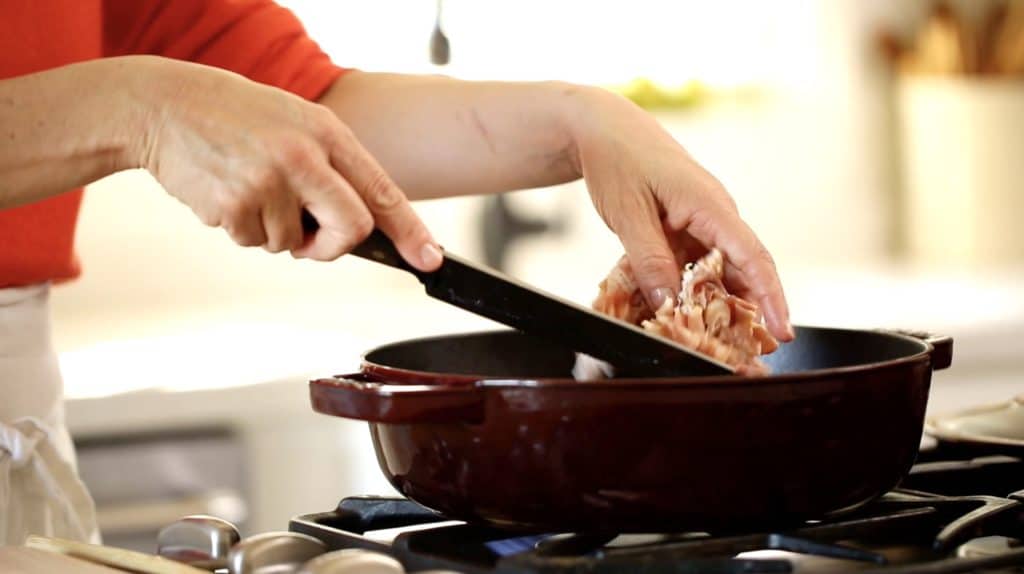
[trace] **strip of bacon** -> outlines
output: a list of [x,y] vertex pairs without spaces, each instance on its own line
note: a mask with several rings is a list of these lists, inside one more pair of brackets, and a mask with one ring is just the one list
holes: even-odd
[[[599,286],[599,293],[592,306],[598,311],[639,326],[651,332],[702,352],[737,369],[738,374],[768,375],[769,369],[758,357],[778,349],[778,342],[764,327],[760,310],[756,304],[729,293],[723,283],[725,262],[721,251],[713,249],[701,259],[686,266],[682,273],[682,287],[677,301],[667,301],[656,312],[648,306],[636,282],[628,261],[624,256]],[[574,370],[577,379],[596,379],[612,375],[611,367],[600,361],[581,355]]]

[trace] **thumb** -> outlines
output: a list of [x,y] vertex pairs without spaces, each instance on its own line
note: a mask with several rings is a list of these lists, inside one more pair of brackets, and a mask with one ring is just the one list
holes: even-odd
[[413,209],[407,197],[372,156],[350,133],[346,132],[349,138],[345,146],[335,146],[331,153],[331,163],[351,184],[373,216],[376,226],[391,239],[405,260],[421,271],[434,271],[441,265],[443,258],[441,251],[428,229]]

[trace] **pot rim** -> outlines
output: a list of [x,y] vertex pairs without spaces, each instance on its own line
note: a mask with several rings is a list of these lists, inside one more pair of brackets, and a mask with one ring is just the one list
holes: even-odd
[[[490,334],[511,330],[495,329],[414,338],[381,345],[364,353],[361,359],[361,372],[371,377],[379,384],[460,385],[469,385],[489,388],[524,387],[549,388],[570,387],[578,389],[601,388],[683,387],[706,386],[778,385],[811,380],[820,380],[826,376],[857,374],[924,362],[933,362],[933,355],[951,354],[952,338],[916,332],[888,330],[863,330],[803,325],[796,328],[878,334],[901,339],[919,346],[918,352],[898,358],[861,364],[761,376],[725,375],[665,377],[621,378],[602,380],[578,381],[569,377],[492,377],[462,373],[426,371],[393,367],[370,361],[367,357],[371,354],[392,346],[464,336]],[[939,357],[939,364],[932,364],[930,371],[948,367],[948,357]],[[940,346],[949,348],[937,353]],[[415,381],[403,384],[402,380]]]

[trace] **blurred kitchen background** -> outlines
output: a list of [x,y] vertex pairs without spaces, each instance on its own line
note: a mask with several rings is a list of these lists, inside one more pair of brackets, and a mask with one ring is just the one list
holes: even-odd
[[[997,2],[968,0],[937,8],[925,0],[697,0],[610,2],[519,0],[446,0],[436,33],[437,4],[426,0],[335,1],[287,0],[314,36],[339,64],[369,70],[447,74],[470,79],[560,79],[616,88],[647,108],[732,191],[744,216],[776,256],[796,323],[855,327],[903,327],[952,334],[957,341],[954,368],[936,375],[930,409],[934,412],[1005,400],[1024,391],[1024,226],[1018,221],[1024,211],[1024,8],[1014,3],[998,25],[991,22]],[[131,171],[97,182],[87,193],[77,239],[85,275],[53,292],[55,331],[67,385],[69,423],[81,450],[81,467],[97,498],[108,543],[148,548],[157,528],[191,512],[213,513],[243,525],[243,533],[282,529],[291,515],[326,509],[344,495],[390,491],[378,472],[365,426],[311,413],[304,383],[308,378],[355,370],[362,351],[381,343],[423,335],[487,328],[489,323],[424,297],[413,278],[349,258],[323,265],[235,247],[224,233],[203,226],[143,173]],[[583,184],[491,197],[418,203],[419,210],[445,247],[585,304],[622,249],[593,211]]]

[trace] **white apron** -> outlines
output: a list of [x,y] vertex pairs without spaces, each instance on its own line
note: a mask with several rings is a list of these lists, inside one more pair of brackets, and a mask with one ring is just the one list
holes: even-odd
[[51,342],[47,284],[25,287],[0,289],[0,545],[20,544],[31,533],[85,541],[98,541],[93,502],[76,472],[72,442],[65,426],[62,400],[63,386],[56,355]]

